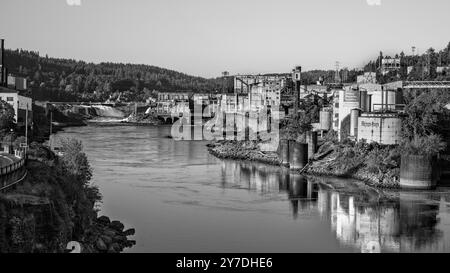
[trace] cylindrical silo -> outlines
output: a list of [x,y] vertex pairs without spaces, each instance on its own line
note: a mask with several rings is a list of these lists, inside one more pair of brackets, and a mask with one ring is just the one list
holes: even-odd
[[357,137],[358,123],[358,119],[360,114],[360,110],[358,109],[353,109],[351,110],[350,125],[350,136],[355,137]]
[[327,131],[331,129],[332,121],[332,112],[330,111],[320,111],[319,122],[320,120],[320,129],[323,130]]
[[397,103],[396,101],[397,95],[397,91],[389,90],[388,89],[386,96],[386,109],[389,110],[395,110],[395,104]]
[[367,111],[365,112],[371,112],[373,111],[372,102],[372,95],[367,95],[366,98],[366,103]]
[[360,107],[363,112],[367,112],[368,111],[367,102],[367,91],[360,91]]

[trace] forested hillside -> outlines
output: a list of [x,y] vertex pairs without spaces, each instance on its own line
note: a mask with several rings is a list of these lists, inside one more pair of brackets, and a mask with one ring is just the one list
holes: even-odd
[[[450,42],[444,49],[437,51],[433,48],[428,49],[424,54],[407,55],[403,52],[397,54],[393,56],[384,56],[380,51],[380,56],[375,60],[369,62],[364,68],[364,70],[373,72],[380,68],[381,58],[400,58],[401,62],[401,68],[398,72],[391,72],[384,76],[378,75],[379,82],[384,83],[399,80],[421,81],[428,80],[438,80],[436,81],[450,80]],[[408,74],[408,67],[413,68]]]
[[36,100],[51,100],[68,101],[73,100],[96,101],[103,101],[111,97],[116,97],[122,92],[121,100],[144,100],[153,90],[177,92],[179,91],[210,92],[221,89],[222,79],[207,79],[188,75],[178,72],[154,66],[137,64],[105,63],[96,64],[68,59],[60,59],[40,56],[38,52],[29,51],[19,50],[5,50],[5,63],[9,73],[27,78],[31,95]]

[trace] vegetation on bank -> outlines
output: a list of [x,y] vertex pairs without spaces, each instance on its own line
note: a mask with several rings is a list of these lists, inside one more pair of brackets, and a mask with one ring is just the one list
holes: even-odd
[[105,217],[97,219],[98,205],[102,197],[97,187],[91,183],[92,170],[80,142],[74,139],[67,139],[62,142],[63,156],[58,157],[46,147],[41,144],[34,142],[30,145],[29,158],[26,166],[28,173],[25,179],[7,194],[0,194],[0,252],[64,252],[68,241],[79,241],[84,252],[120,252],[126,247],[131,247],[135,241],[129,241],[125,236],[134,234],[134,230],[124,231],[121,223],[116,221],[105,223]]

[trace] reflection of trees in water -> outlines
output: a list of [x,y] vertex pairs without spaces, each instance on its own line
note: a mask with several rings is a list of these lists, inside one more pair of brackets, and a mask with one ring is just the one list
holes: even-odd
[[400,227],[402,234],[402,251],[415,251],[425,247],[429,247],[438,242],[442,235],[442,231],[436,229],[436,225],[438,224],[439,204],[439,200],[431,194],[423,193],[400,193],[399,204],[400,202]]

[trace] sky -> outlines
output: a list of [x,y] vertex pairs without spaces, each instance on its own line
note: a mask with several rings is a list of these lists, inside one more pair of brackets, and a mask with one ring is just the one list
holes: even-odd
[[70,58],[90,62],[121,62],[154,65],[198,76],[209,77],[219,77],[222,71],[228,71],[232,74],[290,72],[295,65],[301,65],[303,70],[320,69],[334,69],[336,61],[340,61],[342,67],[361,67],[369,60],[375,58],[381,50],[386,54],[401,52],[411,53],[411,47],[416,46],[420,54],[430,47],[440,50],[450,42],[450,31],[449,0],[228,0],[0,0],[0,37],[5,39],[5,47],[13,49],[19,48],[36,51],[54,57]]

